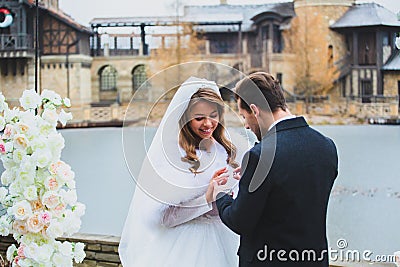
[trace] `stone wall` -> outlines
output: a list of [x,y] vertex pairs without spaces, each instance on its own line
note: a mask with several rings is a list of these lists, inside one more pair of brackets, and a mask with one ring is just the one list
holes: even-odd
[[398,95],[399,91],[400,75],[400,71],[391,71],[389,72],[385,72],[384,75],[384,95],[387,96],[394,96]]
[[[84,261],[80,264],[74,264],[74,266],[81,267],[90,267],[94,266],[105,267],[122,267],[119,257],[118,252],[118,247],[120,239],[119,237],[109,236],[96,235],[82,234],[77,234],[70,238],[61,238],[58,240],[62,241],[67,240],[71,242],[80,242],[85,243],[85,247],[86,257]],[[0,236],[0,255],[5,259],[5,254],[8,247],[15,242],[12,236],[4,237]]]

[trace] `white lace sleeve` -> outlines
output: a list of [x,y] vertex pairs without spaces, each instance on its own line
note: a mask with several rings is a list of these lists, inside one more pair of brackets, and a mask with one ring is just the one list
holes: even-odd
[[205,195],[196,198],[188,201],[179,206],[168,206],[165,210],[163,214],[161,224],[167,227],[174,227],[181,224],[185,223],[202,215],[211,211],[213,207],[211,203],[207,203]]

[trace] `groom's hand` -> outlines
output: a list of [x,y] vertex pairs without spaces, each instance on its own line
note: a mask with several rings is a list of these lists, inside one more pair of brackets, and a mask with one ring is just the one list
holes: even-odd
[[241,167],[236,168],[233,172],[233,178],[237,180],[240,180],[241,178]]

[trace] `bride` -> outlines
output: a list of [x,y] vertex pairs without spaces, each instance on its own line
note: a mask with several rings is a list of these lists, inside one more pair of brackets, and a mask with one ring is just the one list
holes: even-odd
[[[236,148],[228,138],[230,136],[224,127],[224,104],[216,84],[206,80],[191,77],[183,83],[174,96],[163,118],[147,153],[137,180],[137,185],[125,223],[119,247],[119,252],[122,264],[126,267],[166,267],[170,266],[201,267],[207,266],[230,267],[238,265],[237,250],[239,241],[238,236],[229,230],[221,221],[215,206],[205,200],[205,195],[210,179],[218,180],[221,173],[231,173],[238,165],[235,160]],[[236,179],[228,178],[227,189],[235,186]]]

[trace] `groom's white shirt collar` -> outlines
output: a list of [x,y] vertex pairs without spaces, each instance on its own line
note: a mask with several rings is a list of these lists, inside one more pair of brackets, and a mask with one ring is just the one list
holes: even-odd
[[290,119],[297,117],[294,115],[289,115],[284,117],[283,117],[273,122],[269,128],[268,129],[269,132],[272,128],[273,127],[279,123],[279,122]]

